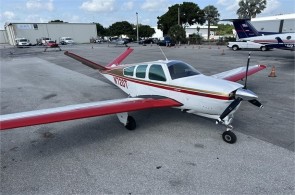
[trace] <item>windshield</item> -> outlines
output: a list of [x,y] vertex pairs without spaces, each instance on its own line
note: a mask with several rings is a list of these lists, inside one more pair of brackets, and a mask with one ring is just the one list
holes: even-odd
[[186,77],[192,76],[200,74],[197,70],[190,65],[180,61],[174,61],[167,64],[171,78],[172,79],[176,79]]
[[29,40],[25,39],[20,39],[19,42],[27,42]]
[[64,40],[73,40],[71,38],[67,38]]

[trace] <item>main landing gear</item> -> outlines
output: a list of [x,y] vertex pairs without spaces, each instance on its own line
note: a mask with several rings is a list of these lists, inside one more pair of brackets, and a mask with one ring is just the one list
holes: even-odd
[[[226,118],[226,120],[221,121],[217,121],[217,125],[220,122],[225,125],[226,125],[227,129],[226,130],[222,135],[223,140],[227,143],[231,144],[235,143],[237,139],[236,135],[232,132],[233,128],[232,124],[231,126],[230,124],[232,120],[232,118]],[[128,113],[124,112],[126,113],[118,113],[117,115],[120,122],[124,125],[126,129],[131,130],[135,130],[136,128],[136,123],[135,119],[131,116],[128,116]]]
[[128,116],[128,113],[126,112],[122,113],[117,113],[117,116],[120,122],[124,125],[126,129],[131,130],[135,130],[136,128],[136,123],[135,119],[131,116]]
[[132,116],[128,116],[126,125],[125,126],[126,129],[131,130],[135,130],[136,128],[136,122],[134,118]]

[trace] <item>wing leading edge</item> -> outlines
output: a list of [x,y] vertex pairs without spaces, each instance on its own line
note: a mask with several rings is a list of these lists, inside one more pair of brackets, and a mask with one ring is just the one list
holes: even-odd
[[55,108],[47,109],[25,112],[4,115],[0,115],[0,130],[3,130],[21,127],[43,124],[57,122],[86,118],[92,117],[112,114],[126,112],[148,109],[152,108],[169,107],[177,107],[182,105],[182,104],[172,99],[164,97],[148,97],[144,98],[129,98],[88,103],[67,106]]
[[[235,82],[240,80],[246,77],[246,67],[242,67],[238,68],[227,71],[213,75],[212,76],[212,77],[220,79],[222,79]],[[257,72],[262,70],[266,68],[266,66],[264,65],[255,65],[253,66],[249,66],[248,74],[247,75],[249,76],[256,73]]]

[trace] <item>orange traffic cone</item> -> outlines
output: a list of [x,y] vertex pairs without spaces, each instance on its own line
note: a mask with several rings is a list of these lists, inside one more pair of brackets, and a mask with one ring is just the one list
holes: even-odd
[[276,77],[275,68],[275,66],[273,66],[271,72],[268,76],[269,77]]

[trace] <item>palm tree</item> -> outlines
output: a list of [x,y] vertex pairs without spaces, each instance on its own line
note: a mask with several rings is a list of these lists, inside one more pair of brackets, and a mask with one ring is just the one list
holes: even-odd
[[240,0],[239,3],[239,9],[237,10],[237,14],[241,20],[242,19],[248,18],[247,19],[255,18],[257,14],[261,13],[266,7],[267,0]]
[[209,41],[210,33],[210,24],[216,24],[219,20],[220,13],[219,15],[217,8],[212,5],[207,5],[209,6],[206,6],[203,10],[205,14],[205,19],[207,20],[208,24],[208,39]]

